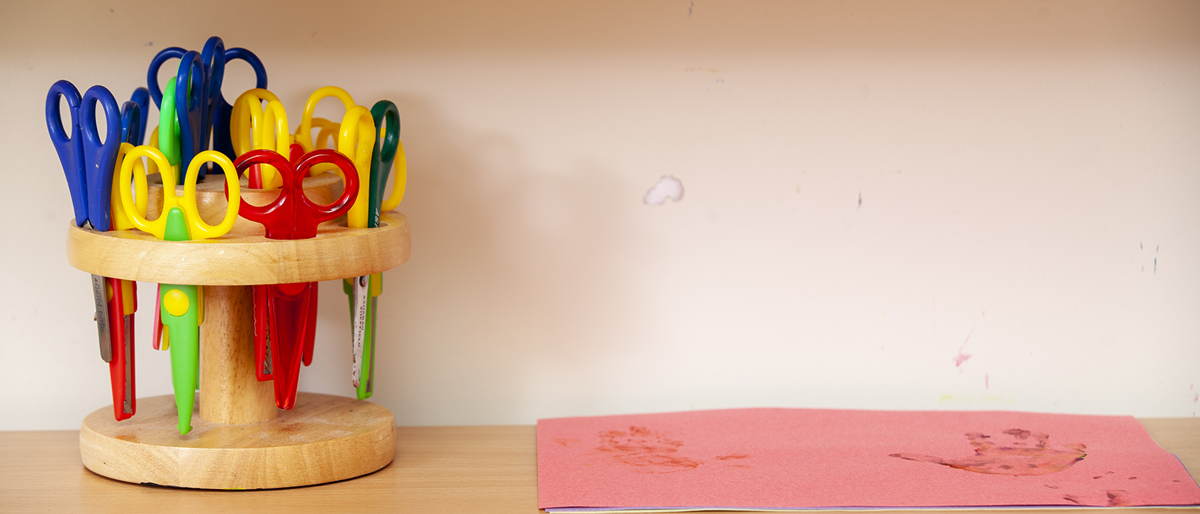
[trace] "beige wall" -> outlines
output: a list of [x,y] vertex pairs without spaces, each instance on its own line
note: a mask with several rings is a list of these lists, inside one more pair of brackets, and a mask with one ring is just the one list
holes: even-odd
[[[68,429],[109,401],[107,370],[96,354],[87,275],[69,267],[63,254],[70,195],[42,121],[45,90],[56,79],[108,86],[122,100],[141,84],[152,55],[166,46],[200,47],[210,34],[255,51],[268,65],[272,86],[297,121],[304,100],[317,86],[340,84],[366,105],[385,97],[399,104],[412,178],[402,210],[413,223],[413,259],[385,276],[376,398],[404,424],[532,423],[538,417],[750,406],[894,409],[1000,409],[1193,417],[1200,380],[1200,2],[832,2],[293,2],[289,8],[236,0],[202,4],[117,1],[104,3],[6,2],[0,6],[0,139],[9,171],[0,202],[0,429]],[[301,389],[350,396],[348,322],[340,285],[324,283],[316,363],[302,371]],[[138,373],[140,396],[170,393],[168,357],[147,347],[153,301],[148,284],[140,295]],[[683,182],[683,200],[647,207],[642,197],[666,174]],[[230,99],[251,83],[240,63],[226,81]]]

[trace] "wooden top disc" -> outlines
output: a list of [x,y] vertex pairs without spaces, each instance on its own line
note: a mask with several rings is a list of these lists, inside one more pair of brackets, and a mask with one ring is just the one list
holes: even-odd
[[410,233],[407,218],[401,213],[383,212],[380,227],[371,229],[352,229],[336,224],[326,224],[318,227],[316,238],[296,240],[270,240],[261,235],[226,236],[208,240],[184,242],[160,241],[152,235],[136,230],[98,232],[77,228],[72,220],[67,232],[67,258],[72,266],[88,273],[127,280],[176,284],[241,286],[261,284],[298,283],[340,279],[381,272],[399,266],[408,260],[410,253]]

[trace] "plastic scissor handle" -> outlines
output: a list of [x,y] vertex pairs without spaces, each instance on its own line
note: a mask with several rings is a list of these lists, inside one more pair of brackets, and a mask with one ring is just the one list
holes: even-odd
[[[88,214],[87,218],[95,230],[108,231],[111,227],[110,204],[112,192],[112,176],[121,141],[121,114],[116,100],[107,88],[97,85],[88,89],[81,98],[79,119],[83,150],[83,162],[85,167]],[[107,126],[104,141],[100,140],[95,111],[97,101],[104,110]]]
[[[196,155],[205,149],[208,140],[205,130],[205,116],[208,102],[207,93],[208,78],[199,52],[189,51],[180,58],[179,70],[175,82],[175,107],[180,129],[180,165],[188,165]],[[198,179],[204,179],[206,173],[202,168]]]
[[[381,211],[391,211],[402,201],[406,185],[407,172],[406,162],[400,137],[401,124],[398,109],[392,101],[380,100],[372,108],[372,116],[375,122],[377,143],[373,148],[371,170],[369,204],[371,208],[367,227],[374,228],[379,226]],[[383,196],[390,171],[398,156],[400,161],[396,165],[395,181],[391,195],[384,201]]]
[[354,204],[347,213],[347,223],[350,228],[367,228],[369,212],[369,192],[370,188],[372,152],[376,142],[376,133],[375,124],[369,111],[364,106],[354,106],[347,112],[342,121],[338,142],[338,150],[341,154],[352,157],[354,166],[357,171],[360,187]]
[[137,146],[143,144],[148,124],[149,109],[151,99],[148,90],[143,87],[139,87],[134,90],[130,101],[138,105],[140,114],[139,125],[139,129],[133,141],[125,141]]
[[302,146],[305,152],[310,152],[315,149],[313,143],[311,134],[314,112],[319,101],[324,98],[332,96],[337,98],[341,101],[347,112],[355,106],[353,99],[344,89],[334,86],[326,86],[318,89],[308,98],[302,118],[301,124],[296,134],[296,142]]
[[142,118],[141,107],[135,102],[131,100],[124,103],[121,108],[121,124],[122,126],[120,139],[123,144],[141,145],[138,139],[138,134],[142,129]]
[[[359,190],[359,182],[352,162],[340,153],[327,149],[320,149],[302,155],[294,166],[279,153],[268,150],[254,150],[241,155],[235,163],[239,172],[244,171],[255,164],[265,164],[273,166],[281,173],[283,183],[279,197],[265,206],[254,206],[242,200],[239,213],[242,217],[263,224],[266,230],[266,237],[270,239],[303,239],[315,237],[317,227],[320,223],[336,218],[349,210]],[[327,205],[317,204],[308,199],[303,192],[303,178],[312,167],[320,163],[331,163],[342,170],[346,186],[339,200]],[[231,196],[230,204],[235,203]]]
[[[115,230],[124,230],[137,228],[127,213],[120,193],[121,189],[129,190],[129,182],[125,183],[124,188],[120,182],[121,174],[115,172],[113,178],[112,217],[112,225]],[[134,159],[134,171],[133,175],[135,199],[135,210],[145,219],[148,203],[148,188],[145,169],[140,159]],[[122,143],[119,149],[116,166],[121,167],[127,154],[133,150],[134,146],[128,143]]]
[[[230,126],[232,112],[234,108],[224,97],[218,88],[216,97],[218,103],[212,123],[213,143],[213,149],[231,157],[235,157],[234,146]],[[261,61],[255,54],[244,48],[226,49],[224,55],[226,63],[235,60],[242,60],[249,64],[254,71],[256,83],[255,88],[264,90],[268,87],[266,70]]]
[[[84,171],[82,148],[79,137],[80,127],[78,121],[78,114],[81,97],[76,87],[69,81],[59,80],[50,87],[46,101],[45,112],[50,138],[58,154],[66,176],[74,209],[75,221],[78,226],[83,226],[88,220],[88,212],[86,192],[86,178]],[[59,96],[64,97],[67,101],[71,126],[69,136],[62,122]]]
[[[231,128],[236,155],[241,155],[252,150],[263,149],[273,150],[281,154],[287,154],[293,138],[289,131],[286,111],[275,95],[269,91],[255,88],[247,91],[237,98],[233,111]],[[276,178],[279,174],[272,166],[261,165],[257,167],[260,173],[256,176],[252,171],[248,181],[251,188],[275,188],[282,182]],[[261,105],[264,100],[268,103],[265,108]]]
[[[138,212],[128,189],[124,187],[119,189],[122,205],[131,222],[139,229],[154,235],[161,240],[166,238],[168,213],[171,209],[178,206],[184,213],[190,239],[195,240],[219,237],[227,233],[232,227],[238,214],[241,197],[237,174],[232,162],[222,154],[214,151],[204,151],[193,160],[187,171],[184,186],[184,194],[181,199],[175,191],[177,167],[171,166],[161,151],[147,146],[138,146],[127,153],[121,167],[119,183],[128,184],[131,179],[134,166],[143,156],[157,162],[163,182],[162,212],[156,220],[148,221]],[[211,226],[204,222],[199,213],[196,200],[196,187],[199,168],[208,162],[216,162],[224,170],[229,203],[225,217],[219,225]]]
[[149,93],[155,104],[161,109],[164,92],[160,87],[158,81],[158,74],[162,66],[167,60],[180,58],[188,51],[179,47],[169,47],[158,52],[152,60],[150,64],[147,76],[147,84],[149,89]]

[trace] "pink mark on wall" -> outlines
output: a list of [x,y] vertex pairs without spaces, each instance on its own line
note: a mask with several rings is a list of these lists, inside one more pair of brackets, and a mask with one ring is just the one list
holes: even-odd
[[958,352],[954,359],[955,367],[962,367],[960,366],[972,357],[972,354],[967,354],[963,352],[963,347],[960,348]]
[[[973,356],[964,352],[965,346],[976,329],[978,325],[978,320],[964,340],[958,351],[956,356],[954,358],[955,368],[961,368],[962,365]],[[986,314],[986,310],[981,313],[981,318]]]

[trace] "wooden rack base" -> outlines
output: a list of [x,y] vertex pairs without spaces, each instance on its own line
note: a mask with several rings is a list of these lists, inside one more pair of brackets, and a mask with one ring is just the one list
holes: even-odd
[[320,484],[357,477],[379,470],[392,461],[396,445],[394,419],[390,411],[374,403],[321,394],[299,393],[296,406],[291,411],[283,411],[273,420],[255,424],[233,425],[210,422],[198,417],[193,418],[193,430],[184,437],[178,434],[174,397],[162,396],[139,399],[138,414],[129,420],[118,422],[113,419],[111,406],[97,410],[84,419],[80,435],[81,452],[84,465],[93,472],[114,479],[133,483],[205,489],[268,489]]

